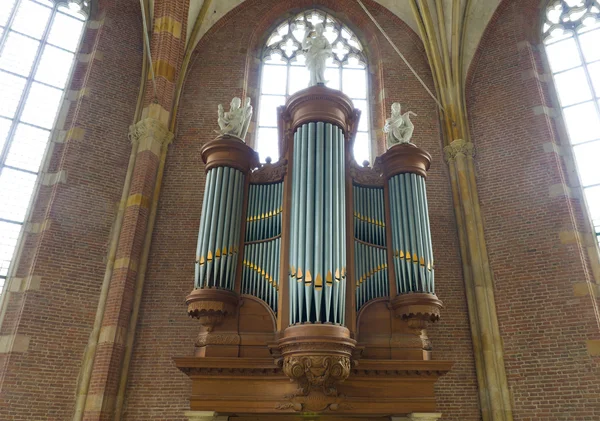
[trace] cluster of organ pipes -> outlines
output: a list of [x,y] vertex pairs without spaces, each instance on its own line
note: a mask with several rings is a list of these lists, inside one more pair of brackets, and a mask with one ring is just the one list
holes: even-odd
[[239,170],[228,167],[218,167],[207,171],[206,184],[201,216],[195,275],[195,288],[220,288],[232,290],[236,272],[238,257],[245,177]]
[[360,309],[365,303],[374,298],[389,296],[389,286],[387,264],[385,229],[385,205],[383,187],[370,187],[353,184],[354,243],[355,287],[356,309]]
[[242,293],[254,296],[259,298],[266,302],[276,313],[279,287],[279,279],[281,239],[279,236],[268,241],[261,241],[245,244],[242,278]]
[[290,288],[290,324],[309,322],[327,322],[344,325],[345,311],[346,269],[345,178],[345,141],[342,129],[329,123],[313,122],[299,126],[294,134],[291,213],[289,282]]
[[[293,133],[293,138],[286,135],[282,149],[286,152],[279,163],[258,168],[257,153],[237,138],[222,136],[207,144],[202,152],[207,171],[196,258],[195,291],[190,303],[201,300],[204,294],[213,301],[215,292],[200,290],[219,289],[254,296],[264,301],[276,314],[284,305],[289,317],[289,324],[318,323],[345,324],[347,311],[358,311],[371,300],[382,297],[393,299],[390,288],[400,295],[415,293],[434,294],[434,267],[425,180],[431,157],[426,152],[412,144],[398,144],[379,157],[375,168],[357,168],[350,161],[352,128],[357,124],[358,110],[352,110],[348,98],[344,121],[323,111],[322,97],[316,96],[310,100],[318,102],[313,111],[303,102],[294,103],[292,96],[286,106],[293,110],[304,106],[304,120],[280,120],[280,124],[291,124],[283,133]],[[352,260],[347,263],[346,250],[349,246]],[[318,121],[322,117],[335,123]],[[335,99],[327,88],[324,93]],[[285,296],[279,295],[287,289]]]
[[365,242],[382,246],[386,246],[385,233],[385,208],[383,188],[373,187],[365,187],[353,184],[354,214],[354,237]]
[[392,236],[394,263],[398,293],[421,292],[434,293],[434,267],[425,180],[422,176],[411,173],[397,174],[388,181],[392,222]]
[[282,207],[283,187],[283,182],[267,184],[249,184],[243,266],[241,292],[258,297],[264,301],[276,312],[278,299],[281,250]]
[[389,296],[389,287],[387,265],[387,251],[385,247],[375,246],[361,242],[355,239],[354,245],[355,251],[354,259],[355,261],[355,273],[356,279],[355,283],[356,309],[359,310],[364,304],[372,299],[379,297],[385,297]]
[[246,243],[254,241],[262,240],[280,235],[281,230],[283,182],[270,184],[250,184],[249,189],[245,239]]

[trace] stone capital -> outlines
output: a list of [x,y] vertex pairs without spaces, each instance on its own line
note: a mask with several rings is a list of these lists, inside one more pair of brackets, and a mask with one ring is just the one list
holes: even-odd
[[138,153],[147,150],[159,156],[162,148],[168,146],[173,139],[174,135],[168,129],[166,125],[159,120],[149,117],[141,120],[135,124],[130,126],[129,131],[129,138],[134,146],[138,144]]
[[445,156],[447,163],[453,162],[457,156],[468,156],[472,157],[474,154],[474,147],[473,143],[466,141],[462,139],[457,139],[452,141],[448,146],[444,147]]

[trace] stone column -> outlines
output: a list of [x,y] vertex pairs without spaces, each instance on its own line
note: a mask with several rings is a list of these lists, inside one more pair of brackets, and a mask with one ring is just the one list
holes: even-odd
[[155,119],[147,118],[130,127],[130,136],[133,146],[136,150],[136,157],[132,175],[132,181],[128,198],[125,204],[123,226],[119,239],[98,342],[96,349],[83,418],[87,421],[109,419],[113,415],[119,386],[120,374],[125,352],[126,339],[132,313],[139,265],[143,251],[146,246],[144,241],[149,222],[150,206],[154,193],[160,161],[173,137],[164,124]]
[[508,421],[512,420],[512,411],[505,370],[502,344],[496,312],[492,276],[489,264],[476,186],[473,159],[474,148],[472,143],[458,138],[444,148],[451,178],[460,241],[467,300],[470,318],[483,420]]

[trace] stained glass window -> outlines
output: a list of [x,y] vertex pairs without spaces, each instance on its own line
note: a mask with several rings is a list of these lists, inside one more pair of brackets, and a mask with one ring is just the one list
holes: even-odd
[[275,162],[279,156],[277,136],[277,107],[284,104],[289,96],[307,87],[309,82],[309,73],[305,66],[305,55],[302,49],[302,42],[306,34],[319,22],[324,26],[324,34],[333,47],[332,57],[328,58],[325,76],[329,88],[340,90],[350,97],[356,107],[362,111],[354,146],[354,156],[358,163],[370,160],[370,144],[367,63],[362,46],[351,30],[323,11],[311,9],[303,12],[287,20],[278,26],[269,37],[263,52],[263,59],[256,148],[263,163],[268,156]]
[[597,166],[600,159],[600,5],[598,0],[552,0],[546,11],[546,21],[543,27],[544,44],[554,81],[567,131],[569,136],[592,222],[597,237],[600,242],[600,171]]
[[71,2],[69,6],[48,0],[0,0],[0,293],[3,288],[35,187],[39,171],[69,77],[85,21],[84,10],[89,2]]

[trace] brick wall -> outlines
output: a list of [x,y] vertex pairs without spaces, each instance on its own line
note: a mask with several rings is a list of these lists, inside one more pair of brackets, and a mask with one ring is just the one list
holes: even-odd
[[563,158],[555,152],[554,145],[561,146],[560,123],[543,112],[541,106],[555,107],[551,83],[539,81],[546,72],[538,34],[541,10],[539,0],[505,1],[499,6],[486,31],[470,70],[467,91],[468,109],[478,168],[478,183],[491,266],[494,274],[497,310],[504,347],[508,381],[513,400],[515,420],[591,420],[600,418],[600,389],[598,359],[588,356],[586,341],[599,338],[591,297],[573,292],[591,277],[587,260],[580,244],[572,240],[568,233],[590,231],[583,218],[579,201],[559,192],[563,185],[572,185]]
[[[257,102],[261,47],[271,29],[289,14],[311,7],[314,2],[308,0],[280,1],[248,0],[216,23],[200,42],[194,54],[182,95],[175,138],[168,154],[131,368],[124,418],[129,421],[155,419],[184,420],[183,413],[189,406],[190,381],[173,365],[172,356],[192,356],[194,340],[200,325],[187,317],[183,300],[193,287],[194,259],[204,184],[204,173],[200,153],[202,145],[215,136],[217,104],[228,104],[233,96],[249,95],[256,107]],[[434,103],[355,2],[330,0],[318,2],[357,32],[370,57],[372,114],[375,128],[380,127],[392,101],[400,101],[404,107],[417,113],[414,141],[432,154],[433,161],[428,183],[434,250],[436,254],[437,292],[445,304],[442,321],[431,332],[436,358],[456,361],[453,371],[439,381],[437,389],[440,411],[446,414],[446,420],[464,421],[479,420],[476,383],[459,253],[448,177],[443,159],[437,113]],[[364,2],[431,88],[433,83],[419,38],[403,22],[375,2]],[[383,140],[379,130],[377,140],[380,148]],[[381,101],[379,94],[382,88],[385,92]]]
[[48,172],[66,171],[66,183],[42,186],[30,222],[37,224],[50,221],[41,232],[27,234],[22,257],[16,273],[17,277],[40,276],[39,289],[11,294],[1,334],[26,336],[29,340],[27,351],[0,355],[0,420],[68,420],[73,414],[77,379],[84,351],[93,324],[106,263],[109,236],[120,197],[127,168],[130,145],[126,134],[134,116],[139,88],[142,57],[141,17],[138,2],[133,0],[121,1],[98,1],[98,14],[92,17],[86,29],[70,89],[87,91],[76,101],[65,103],[55,136]]

